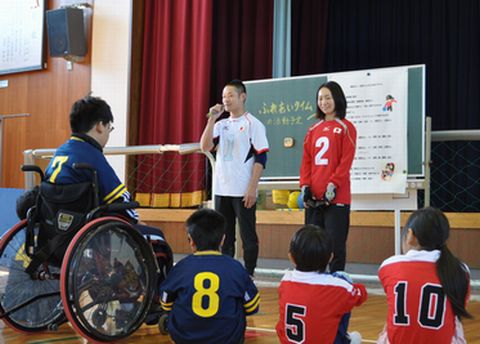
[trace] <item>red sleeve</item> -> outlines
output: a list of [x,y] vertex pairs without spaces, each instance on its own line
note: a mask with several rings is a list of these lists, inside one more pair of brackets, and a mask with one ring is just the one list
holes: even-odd
[[384,268],[382,265],[379,269],[378,274],[379,279],[384,290],[386,293],[386,285]]
[[356,302],[355,306],[359,306],[365,302],[367,300],[368,296],[367,291],[364,285],[362,284],[354,283],[353,285],[356,291],[357,302]]
[[366,301],[368,296],[367,291],[364,285],[355,283],[353,285],[353,289],[349,294],[349,301],[344,304],[345,308],[341,311],[345,313],[346,313],[351,311],[353,307],[356,307],[361,305]]
[[355,127],[350,122],[346,121],[344,122],[347,126],[347,131],[343,137],[341,159],[339,164],[336,169],[334,174],[330,178],[329,182],[333,182],[333,183],[337,188],[342,186],[342,182],[348,179],[347,176],[349,175],[350,169],[352,165],[355,153],[356,143],[356,136],[357,136]]
[[310,129],[306,135],[304,141],[303,151],[303,155],[300,170],[300,187],[305,185],[311,186],[311,135],[312,131]]

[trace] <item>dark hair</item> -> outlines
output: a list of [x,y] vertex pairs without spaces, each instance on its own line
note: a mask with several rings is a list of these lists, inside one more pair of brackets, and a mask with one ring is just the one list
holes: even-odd
[[101,122],[106,125],[110,122],[113,122],[113,116],[109,105],[101,98],[88,95],[88,96],[76,101],[72,106],[70,114],[70,126],[73,133],[87,133],[96,123]]
[[196,211],[187,219],[186,224],[188,233],[192,239],[196,246],[198,251],[213,250],[218,250],[225,232],[225,220],[222,214],[212,209],[205,208]]
[[471,318],[465,307],[466,296],[468,291],[469,280],[468,273],[464,264],[450,252],[446,244],[449,235],[450,227],[447,217],[439,209],[432,207],[427,207],[413,212],[404,228],[404,234],[410,227],[413,232],[421,248],[425,250],[430,251],[438,249],[441,253],[436,265],[437,272],[442,286],[452,306],[454,312],[459,318],[464,317]]
[[329,81],[322,84],[318,89],[315,96],[316,102],[316,118],[321,119],[325,119],[325,114],[321,110],[318,105],[318,93],[322,88],[326,88],[330,90],[335,104],[335,110],[336,116],[340,119],[344,119],[346,115],[347,102],[343,91],[341,87],[337,82],[333,81]]
[[37,185],[32,189],[27,191],[17,198],[16,203],[16,212],[19,219],[22,220],[27,218],[28,210],[36,204],[37,199],[39,192],[39,186]]
[[230,86],[235,87],[237,91],[239,94],[244,93],[246,94],[246,87],[242,81],[238,79],[234,79],[227,83],[225,86]]
[[289,251],[295,263],[297,270],[306,272],[313,271],[324,272],[330,260],[333,249],[333,245],[332,240],[326,231],[321,227],[314,225],[306,225],[297,231],[292,238]]

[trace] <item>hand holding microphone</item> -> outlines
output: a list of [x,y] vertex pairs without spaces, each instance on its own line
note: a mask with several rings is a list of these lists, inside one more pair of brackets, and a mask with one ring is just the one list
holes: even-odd
[[216,120],[224,111],[224,107],[222,104],[218,104],[217,102],[217,104],[211,107],[208,112],[207,117],[211,118],[214,120]]

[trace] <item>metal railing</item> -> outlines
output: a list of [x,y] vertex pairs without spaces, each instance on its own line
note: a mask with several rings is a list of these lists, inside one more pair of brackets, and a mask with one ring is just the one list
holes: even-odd
[[[196,153],[204,154],[208,159],[211,169],[211,180],[215,175],[215,160],[212,154],[202,152],[198,143],[187,143],[189,144],[171,145],[173,144],[161,145],[153,145],[122,147],[106,147],[104,150],[105,155],[129,155],[152,154],[162,154],[168,152],[176,152],[182,155]],[[443,131],[431,132],[431,142],[450,142],[454,141],[471,142],[480,142],[480,130],[460,130],[458,131]],[[25,164],[31,164],[35,162],[35,159],[47,159],[52,157],[55,153],[55,149],[37,149],[24,151],[24,160]],[[288,180],[280,181],[261,181],[259,188],[265,190],[271,190],[277,188],[294,188],[298,187],[298,180]],[[33,187],[35,181],[33,173],[27,173],[25,180],[25,185],[27,189]],[[356,280],[369,282],[378,280],[376,276],[366,275],[355,275]],[[435,162],[435,145],[432,145],[433,158],[434,162],[432,166],[432,177],[435,183],[436,171],[438,166]],[[472,287],[476,288],[480,288],[480,280],[472,281]],[[426,190],[428,190],[428,182],[431,176],[426,176],[424,184],[427,184]],[[267,269],[268,273],[279,273],[279,271]],[[430,140],[427,134],[427,149],[429,149]],[[433,199],[435,199],[435,190],[432,190]],[[480,169],[480,162],[473,161],[478,165]],[[426,197],[423,204],[428,204]],[[429,157],[426,153],[427,162]],[[212,190],[212,195],[214,194],[214,190]],[[428,163],[425,167],[429,167]],[[480,156],[480,152],[477,156]]]
[[[168,152],[176,152],[181,155],[185,155],[195,153],[201,153],[206,156],[214,172],[215,160],[213,156],[210,152],[201,152],[199,143],[187,143],[185,144],[148,145],[119,147],[105,147],[103,151],[105,155],[123,155],[127,156],[149,154],[162,154]],[[33,150],[24,150],[24,164],[35,164],[35,159],[48,159],[52,158],[56,151],[56,149],[33,149]],[[31,189],[35,184],[35,180],[34,173],[28,171],[25,176],[25,189]]]

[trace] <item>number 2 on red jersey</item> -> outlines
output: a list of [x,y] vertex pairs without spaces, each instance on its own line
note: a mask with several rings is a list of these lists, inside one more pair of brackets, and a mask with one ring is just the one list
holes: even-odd
[[315,147],[320,147],[320,151],[315,155],[315,165],[328,165],[329,160],[328,159],[323,157],[328,150],[329,148],[329,141],[328,137],[322,136],[317,139],[315,143]]

